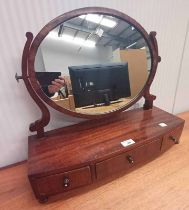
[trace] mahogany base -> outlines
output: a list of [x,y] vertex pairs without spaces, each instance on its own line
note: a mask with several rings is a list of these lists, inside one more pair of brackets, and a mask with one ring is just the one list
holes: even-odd
[[[158,108],[154,107],[153,109],[149,110],[138,109],[121,113],[112,119],[107,119],[87,121],[82,123],[59,129],[46,132],[44,137],[39,139],[36,135],[29,136],[29,145],[28,170],[30,182],[36,197],[41,202],[46,202],[50,196],[84,186],[106,178],[122,171],[127,172],[132,168],[142,164],[159,155],[168,149],[173,145],[179,143],[179,139],[181,135],[184,124],[184,120],[181,119]],[[135,143],[125,147],[121,145],[122,140],[133,139]],[[160,123],[165,123],[167,126],[161,128]]]

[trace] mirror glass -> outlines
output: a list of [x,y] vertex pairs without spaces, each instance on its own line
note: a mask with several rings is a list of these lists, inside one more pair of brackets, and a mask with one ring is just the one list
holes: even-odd
[[72,111],[87,114],[101,114],[116,110],[126,105],[134,99],[140,92],[143,88],[148,78],[151,67],[151,57],[147,43],[140,32],[132,25],[120,19],[108,15],[92,14],[86,14],[71,19],[59,25],[55,28],[44,38],[39,47],[35,59],[35,67],[36,77],[41,88],[50,99],[59,106]]

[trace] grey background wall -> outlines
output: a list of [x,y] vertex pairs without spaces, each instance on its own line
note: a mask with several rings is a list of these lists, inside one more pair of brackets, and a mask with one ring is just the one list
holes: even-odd
[[[48,72],[49,71],[59,71],[64,75],[68,75],[68,66],[70,66],[70,64],[77,65],[90,64],[94,64],[100,62],[101,63],[109,62],[111,61],[113,56],[111,47],[107,46],[108,47],[101,47],[101,46],[93,48],[83,48],[80,52],[80,53],[75,54],[78,50],[78,46],[76,45],[71,45],[70,47],[70,43],[64,42],[63,42],[59,40],[54,41],[54,40],[50,38],[46,38],[42,43],[40,47],[39,56],[41,50],[42,54],[43,60],[45,70]],[[36,65],[35,64],[35,69],[36,71],[40,71],[40,65]],[[36,64],[39,64],[39,62],[36,62]],[[64,55],[63,57],[61,56]]]
[[178,113],[189,110],[189,20],[188,23],[185,39],[185,42],[183,50],[182,57],[180,63],[179,76],[177,82],[175,94],[175,99],[173,107],[173,111],[174,113]]
[[[50,20],[63,13],[77,8],[89,6],[100,6],[112,8],[122,11],[140,22],[148,32],[154,30],[158,33],[157,37],[158,41],[160,54],[163,58],[158,68],[157,74],[152,87],[151,92],[158,97],[154,104],[167,111],[176,113],[189,110],[189,101],[188,96],[189,84],[188,82],[189,70],[188,54],[189,40],[187,33],[187,24],[189,17],[189,1],[187,0],[132,0],[51,0],[18,0],[14,1],[10,0],[1,0],[0,3],[0,70],[1,74],[0,91],[1,100],[0,107],[0,167],[23,160],[27,158],[27,138],[30,133],[28,127],[30,123],[39,118],[40,114],[39,110],[32,100],[27,92],[23,82],[17,83],[14,78],[16,72],[20,73],[21,59],[22,52],[25,41],[25,31],[31,31],[35,35]],[[52,116],[52,120],[47,129],[65,126],[82,120],[65,116],[51,109]]]

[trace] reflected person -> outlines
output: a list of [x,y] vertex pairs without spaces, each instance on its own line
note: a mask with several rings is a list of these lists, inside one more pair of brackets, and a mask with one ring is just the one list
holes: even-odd
[[59,77],[59,78],[52,81],[50,85],[46,86],[41,86],[41,87],[46,95],[49,97],[55,96],[54,95],[57,91],[58,93],[58,94],[62,96],[64,98],[66,98],[68,96],[66,84],[64,77],[60,76]]

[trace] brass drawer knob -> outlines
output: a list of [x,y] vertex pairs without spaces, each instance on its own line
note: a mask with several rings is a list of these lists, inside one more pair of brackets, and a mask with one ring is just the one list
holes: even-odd
[[134,164],[134,160],[130,155],[126,157],[128,158],[127,159],[130,164]]
[[70,182],[69,178],[64,178],[64,179],[63,183],[64,187],[69,187],[70,183]]
[[173,142],[178,143],[177,139],[175,139],[177,138],[173,136],[169,136],[169,137]]

